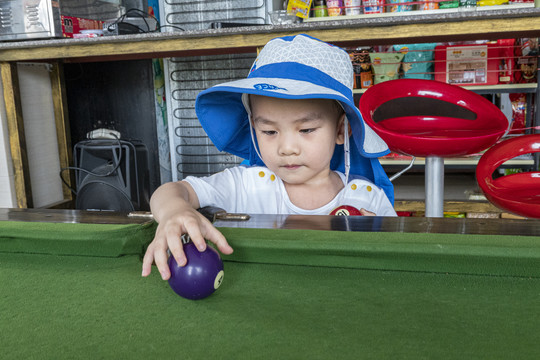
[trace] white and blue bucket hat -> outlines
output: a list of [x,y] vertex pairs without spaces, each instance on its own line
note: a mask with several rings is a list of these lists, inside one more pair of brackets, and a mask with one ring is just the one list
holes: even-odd
[[218,150],[230,153],[247,160],[250,165],[264,165],[252,140],[249,116],[246,102],[242,100],[243,94],[250,94],[289,99],[311,99],[316,98],[337,100],[343,108],[352,131],[350,140],[343,145],[337,145],[330,165],[332,169],[356,176],[365,177],[384,190],[393,204],[393,187],[377,158],[389,153],[388,145],[363,121],[361,114],[354,104],[352,88],[354,75],[350,58],[346,51],[306,35],[298,35],[276,38],[268,42],[260,52],[251,69],[247,78],[220,84],[203,91],[197,96],[195,108],[199,121],[210,139]]

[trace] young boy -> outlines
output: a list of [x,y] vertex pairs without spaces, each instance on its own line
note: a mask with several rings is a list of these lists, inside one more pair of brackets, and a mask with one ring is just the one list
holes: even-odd
[[186,233],[202,252],[206,247],[205,239],[214,243],[222,253],[229,254],[233,251],[222,234],[205,218],[195,210],[201,207],[216,206],[230,212],[280,214],[326,215],[339,213],[340,206],[346,206],[345,214],[353,208],[363,215],[396,216],[393,206],[393,188],[376,157],[389,153],[386,144],[366,125],[354,104],[352,92],[353,76],[352,64],[347,53],[341,49],[304,35],[272,39],[261,51],[247,78],[215,86],[200,93],[196,102],[196,111],[201,124],[217,148],[249,160],[251,167],[238,166],[205,178],[186,177],[183,181],[161,185],[152,196],[150,206],[158,225],[155,237],[144,256],[142,276],[149,275],[154,260],[164,281],[171,276],[167,264],[167,249],[180,265],[186,264],[180,237]]

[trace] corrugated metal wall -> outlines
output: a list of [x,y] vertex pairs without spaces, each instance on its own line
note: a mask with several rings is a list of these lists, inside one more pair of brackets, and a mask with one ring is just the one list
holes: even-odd
[[[190,175],[201,176],[208,175],[237,164],[242,160],[235,156],[218,151],[209,140],[197,120],[194,107],[196,97],[199,92],[216,84],[246,77],[257,54],[232,54],[225,55],[173,58],[166,61],[167,91],[167,102],[170,133],[171,159],[173,171],[173,180],[180,180]],[[189,30],[210,28],[212,22],[237,22],[261,24],[267,23],[267,12],[272,10],[272,4],[266,5],[264,0],[213,0],[202,1],[164,0],[161,17],[162,26],[170,25]],[[166,28],[169,32],[174,28]]]
[[180,27],[186,30],[200,30],[210,28],[212,22],[235,22],[261,24],[266,23],[268,9],[265,0],[200,0],[196,1],[184,0],[164,0],[163,14],[162,19],[162,25],[172,25]]
[[241,55],[225,55],[171,59],[169,63],[169,78],[171,89],[171,95],[168,101],[174,109],[169,114],[169,118],[172,122],[174,130],[174,148],[170,151],[176,155],[176,168],[179,180],[189,175],[201,176],[211,174],[237,164],[242,160],[228,153],[219,152],[207,137],[196,116],[194,107],[197,94],[201,91],[212,86],[223,82],[246,77],[249,69],[255,58],[255,54],[245,54]]

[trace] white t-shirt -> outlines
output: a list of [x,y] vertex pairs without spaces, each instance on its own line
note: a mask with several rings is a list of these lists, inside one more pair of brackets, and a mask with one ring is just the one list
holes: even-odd
[[[290,200],[282,180],[266,167],[247,167],[237,166],[207,177],[200,178],[189,176],[183,179],[192,186],[197,195],[201,207],[210,206],[218,207],[233,213],[264,214],[292,214],[315,215],[328,215],[337,208],[347,205],[346,209],[354,208],[359,209],[363,208],[374,213],[378,216],[396,216],[396,213],[383,190],[366,179],[353,179],[340,191],[332,201],[317,209],[308,210],[297,207]],[[341,178],[345,182],[344,174],[336,172]],[[339,215],[348,215],[346,210]]]

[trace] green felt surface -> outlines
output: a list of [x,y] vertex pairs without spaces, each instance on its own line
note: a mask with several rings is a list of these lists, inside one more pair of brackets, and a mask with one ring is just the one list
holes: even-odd
[[[378,232],[353,232],[309,230],[258,229],[240,228],[219,228],[235,250],[234,255],[224,258],[233,261],[263,263],[341,267],[365,269],[419,271],[470,274],[524,276],[540,277],[540,236],[520,236]],[[143,254],[146,245],[153,239],[156,223],[140,225],[136,224],[127,225],[21,222],[0,222],[0,252],[55,254],[61,255],[108,256],[114,257],[131,254]]]
[[0,221],[0,252],[11,252],[34,253],[67,255],[108,256],[114,257],[129,254],[139,254],[143,251],[144,245],[151,241],[155,232],[155,223],[122,225],[116,224],[98,224],[35,222],[9,221]]
[[490,275],[540,277],[540,236],[513,236],[385,232],[352,232],[304,230],[248,229],[220,228],[222,232],[237,251],[228,259],[246,262],[254,262],[373,269]]
[[142,278],[140,258],[144,247],[153,237],[154,225],[114,225],[11,223],[0,223],[0,359],[139,359],[156,358],[213,359],[263,358],[268,359],[326,359],[330,358],[403,359],[536,359],[540,357],[540,316],[539,237],[382,233],[354,233],[321,231],[221,229],[235,250],[234,255],[225,257],[225,278],[222,286],[214,295],[199,301],[186,300],[177,296],[154,270],[149,278]]
[[137,255],[117,258],[14,254],[2,253],[0,257],[2,291],[0,295],[0,347],[3,359],[62,358],[115,359],[173,358],[192,359],[224,358],[321,359],[336,358],[485,359],[536,358],[540,355],[538,301],[540,297],[540,279],[361,270],[339,268],[237,263],[225,262],[225,280],[219,291],[205,300],[191,301],[180,298],[155,274],[145,280],[139,276],[140,264]]

